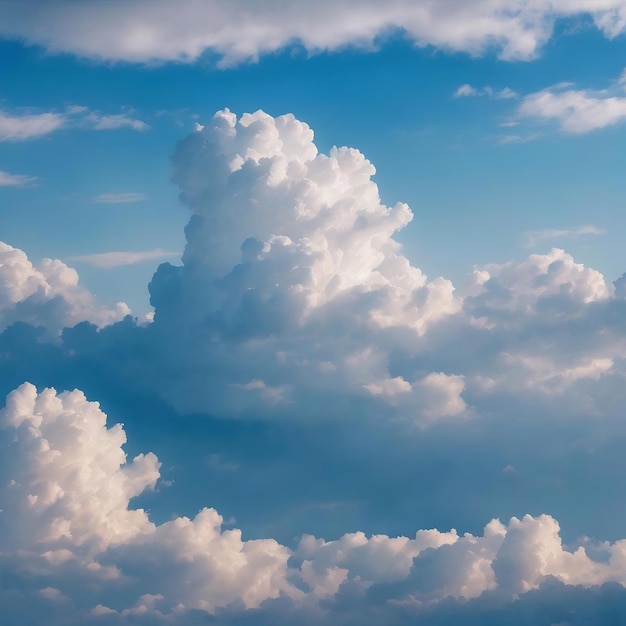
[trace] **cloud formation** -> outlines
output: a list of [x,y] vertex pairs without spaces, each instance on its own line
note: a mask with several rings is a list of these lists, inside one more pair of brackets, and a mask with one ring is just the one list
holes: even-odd
[[134,192],[127,192],[125,193],[103,193],[93,198],[93,202],[97,203],[108,204],[133,203],[140,202],[146,199],[146,194]]
[[12,174],[8,172],[4,171],[0,171],[0,187],[22,187],[30,185],[36,182],[38,178],[31,176],[16,174]]
[[[159,482],[159,460],[149,453],[127,463],[122,427],[106,428],[106,416],[79,392],[59,394],[24,385],[8,398],[3,463],[0,566],[8,582],[1,602],[23,618],[35,606],[57,624],[136,621],[190,623],[213,612],[216,623],[291,624],[410,623],[418,616],[443,625],[450,607],[512,606],[515,597],[541,598],[547,585],[556,584],[566,597],[572,586],[626,585],[624,542],[563,541],[555,515],[542,515],[548,497],[572,482],[572,468],[556,461],[574,458],[581,474],[606,454],[608,462],[622,457],[610,444],[620,440],[626,353],[624,278],[613,284],[560,249],[476,268],[459,289],[443,278],[430,280],[404,256],[394,236],[413,216],[406,204],[384,205],[372,178],[375,167],[357,150],[342,147],[319,153],[310,127],[289,115],[274,118],[260,111],[239,117],[225,109],[179,143],[173,159],[174,180],[192,214],[185,231],[187,242],[182,265],[161,264],[150,283],[155,322],[141,325],[129,318],[100,329],[82,320],[106,324],[123,311],[103,312],[79,286],[75,271],[56,260],[34,266],[21,251],[4,244],[1,277],[0,381],[9,389],[25,379],[102,390],[102,399],[140,407],[151,430],[192,411],[238,432],[278,423],[292,434],[259,452],[253,444],[238,455],[213,445],[202,451],[202,465],[218,486],[237,483],[246,495],[265,487],[251,501],[264,510],[289,493],[307,522],[296,527],[301,534],[323,506],[346,507],[346,492],[377,507],[377,524],[396,515],[390,500],[423,517],[432,506],[470,521],[471,533],[461,535],[439,520],[390,534],[351,532],[362,524],[306,536],[293,545],[272,530],[249,542],[211,509],[157,523],[133,504]],[[362,484],[341,471],[361,454]],[[49,343],[28,324],[50,326],[55,342]],[[554,504],[579,509],[578,490]],[[598,497],[588,476],[579,491]],[[590,534],[603,523],[589,513]],[[259,453],[272,464],[248,465]],[[167,419],[150,411],[167,403]],[[585,591],[592,599],[606,590]],[[191,481],[204,485],[200,472]]]
[[[619,303],[614,298],[614,288],[598,271],[582,266],[560,248],[516,262],[488,265],[474,271],[462,289],[442,278],[431,280],[409,262],[392,236],[413,217],[407,205],[383,206],[371,177],[375,169],[356,149],[333,148],[328,156],[318,153],[309,127],[290,116],[273,118],[261,112],[238,118],[226,109],[180,143],[174,158],[174,181],[179,185],[183,202],[192,210],[182,268],[163,264],[151,279],[150,292],[156,315],[154,328],[164,358],[182,374],[159,383],[160,392],[182,412],[209,411],[224,415],[253,414],[286,415],[311,411],[310,397],[327,397],[331,414],[337,397],[350,397],[355,406],[367,401],[367,413],[426,425],[449,419],[467,419],[499,393],[524,394],[531,387],[538,402],[572,387],[573,380],[601,383],[604,377],[620,376],[623,345],[618,328],[605,327]],[[548,355],[543,336],[553,324],[588,316],[588,328],[574,326],[558,336],[559,349]],[[591,351],[583,333],[598,339]],[[220,363],[219,371],[206,364]],[[471,356],[461,346],[472,346]]]
[[144,131],[150,129],[149,125],[142,121],[133,117],[130,113],[112,114],[103,114],[99,111],[92,111],[83,106],[74,105],[67,108],[64,112],[22,113],[10,113],[0,110],[0,142],[7,141],[13,142],[30,140],[48,135],[65,128],[80,128],[96,130],[113,130],[123,128],[129,128],[136,131]]
[[125,303],[118,303],[113,310],[98,306],[89,292],[80,285],[78,275],[75,270],[57,259],[44,258],[34,266],[24,252],[0,241],[0,328],[4,328],[18,321],[46,327],[51,333],[55,333],[67,326],[71,326],[87,319],[101,326],[120,320],[131,312]]
[[507,603],[554,578],[565,585],[595,586],[610,582],[626,585],[626,541],[563,547],[558,522],[548,515],[513,517],[506,525],[495,518],[486,525],[481,535],[459,534],[455,531],[420,530],[411,537],[348,533],[331,542],[306,534],[293,549],[271,539],[243,540],[239,529],[222,530],[222,517],[213,509],[204,508],[193,519],[178,516],[157,526],[143,509],[131,507],[131,499],[159,484],[160,464],[154,453],[139,454],[129,462],[123,448],[127,438],[120,424],[107,427],[107,416],[79,390],[57,394],[52,388],[39,392],[27,382],[7,396],[6,406],[0,413],[4,449],[0,546],[0,565],[6,581],[0,591],[24,616],[32,602],[48,604],[52,623],[90,623],[104,616],[115,616],[115,623],[133,623],[138,618],[175,620],[179,624],[192,623],[195,611],[226,616],[250,611],[258,620],[267,612],[279,615],[301,610],[334,623],[332,614],[350,595],[359,594],[362,616],[375,609],[393,617],[394,605],[410,606],[414,616],[429,611],[432,605],[453,597],[470,601],[491,592]]
[[[155,486],[159,476],[159,463],[154,454],[140,454],[128,463],[122,447],[126,440],[123,428],[118,424],[107,429],[105,415],[79,391],[59,394],[48,388],[39,395],[32,385],[24,384],[7,398],[7,405],[1,416],[3,428],[10,428],[12,442],[5,482],[2,486],[2,556],[18,555],[26,572],[35,573],[39,567],[50,584],[44,589],[57,589],[50,598],[72,597],[75,602],[76,577],[83,576],[88,585],[97,589],[96,595],[116,606],[133,586],[131,571],[154,569],[155,581],[144,575],[137,582],[146,588],[144,594],[137,590],[136,606],[153,598],[152,606],[166,604],[169,613],[196,608],[210,611],[238,600],[246,607],[256,607],[265,599],[278,596],[281,591],[290,587],[286,580],[287,549],[270,540],[243,542],[239,530],[221,531],[222,518],[213,509],[204,509],[194,519],[178,518],[159,526],[154,525],[143,510],[129,508],[130,499]],[[89,609],[97,614],[112,610],[95,604]],[[132,616],[133,605],[124,608]]]
[[517,98],[518,94],[509,87],[505,87],[501,89],[497,90],[489,86],[481,88],[476,88],[469,84],[465,83],[456,90],[452,96],[456,98],[465,97],[488,96],[487,97],[499,100],[505,100]]
[[531,231],[525,234],[523,241],[524,247],[531,248],[536,246],[539,242],[564,238],[577,237],[587,235],[595,235],[597,236],[605,234],[604,230],[593,225],[584,225],[578,227],[563,229],[547,229],[535,231]]
[[518,117],[533,119],[545,122],[555,122],[563,132],[575,134],[583,134],[620,124],[626,117],[626,98],[623,94],[624,84],[623,75],[613,83],[610,88],[602,90],[577,89],[570,83],[562,83],[535,93],[524,96],[517,111]]
[[124,128],[128,128],[132,130],[141,132],[149,130],[150,126],[146,123],[138,119],[136,119],[125,113],[121,114],[107,115],[98,112],[91,112],[84,118],[82,123],[96,131],[107,130],[115,130]]
[[211,1],[186,0],[175,8],[167,1],[134,0],[126,3],[56,2],[52,5],[42,2],[35,12],[15,2],[3,2],[0,15],[0,35],[10,39],[19,38],[55,53],[69,52],[92,59],[144,63],[176,61],[193,62],[206,53],[218,55],[222,66],[258,59],[261,55],[275,52],[297,43],[309,52],[334,51],[349,45],[371,50],[387,35],[400,32],[418,47],[430,46],[477,55],[493,50],[504,60],[533,59],[551,36],[555,21],[561,18],[587,17],[606,37],[613,38],[623,32],[626,21],[626,6],[622,0],[579,0],[573,3],[568,0],[503,0],[496,5],[490,0],[473,0],[469,2],[418,0],[394,0],[383,7],[373,0],[364,0],[357,5],[324,0],[312,6],[294,0],[277,6],[249,0]]
[[69,261],[83,263],[102,268],[111,268],[132,265],[152,260],[159,260],[180,255],[178,253],[172,252],[168,252],[160,248],[144,251],[118,251],[76,256],[70,257]]
[[49,112],[45,113],[38,113],[19,115],[14,115],[6,112],[0,111],[0,141],[22,141],[37,138],[51,133],[61,128],[65,125],[65,116],[62,114]]
[[[459,289],[443,278],[429,279],[404,256],[393,235],[411,221],[412,213],[405,204],[383,205],[372,177],[376,169],[357,149],[333,148],[328,155],[319,153],[310,128],[290,115],[274,118],[260,111],[238,117],[226,109],[180,142],[173,159],[175,181],[192,215],[185,232],[187,240],[181,266],[161,264],[148,287],[155,310],[154,323],[143,329],[124,324],[114,337],[120,347],[114,351],[96,334],[70,349],[72,353],[104,349],[107,353],[94,361],[136,381],[182,413],[199,412],[224,417],[338,419],[347,405],[366,419],[413,424],[424,428],[447,422],[483,418],[497,401],[500,415],[505,402],[534,402],[536,410],[556,414],[603,413],[617,393],[626,347],[616,318],[624,305],[618,288],[559,248],[523,260],[478,267]],[[113,313],[96,314],[78,287],[76,273],[61,265],[74,282],[59,295],[29,276],[39,271],[13,250],[25,266],[22,282],[6,281],[5,325],[18,320],[61,328],[89,318],[100,325],[115,319]],[[162,256],[163,250],[80,256],[80,261],[110,267]],[[65,314],[47,323],[52,301],[63,303]],[[122,347],[123,343],[146,346],[137,353]],[[114,354],[126,356],[108,363]],[[16,290],[23,283],[30,291]]]
[[[165,339],[168,358],[189,370],[188,349],[207,361],[224,358],[221,377],[228,377],[214,389],[215,379],[205,389],[227,412],[257,405],[260,397],[279,405],[290,406],[292,390],[338,392],[342,390],[402,407],[409,415],[452,416],[462,413],[465,406],[459,399],[463,386],[460,378],[447,378],[448,384],[424,378],[432,372],[415,373],[409,378],[391,375],[388,363],[389,351],[400,339],[391,337],[401,328],[417,340],[430,325],[458,311],[461,305],[450,282],[441,278],[431,281],[404,257],[392,235],[411,220],[412,214],[407,205],[383,206],[372,176],[376,170],[358,150],[334,147],[329,155],[319,154],[310,128],[290,115],[274,118],[260,111],[238,118],[227,109],[217,114],[212,121],[181,142],[174,157],[174,181],[181,187],[181,197],[194,213],[186,229],[187,242],[182,269],[163,264],[155,274],[150,286],[157,332]],[[179,398],[193,398],[181,389]],[[456,372],[440,373],[454,377]]]

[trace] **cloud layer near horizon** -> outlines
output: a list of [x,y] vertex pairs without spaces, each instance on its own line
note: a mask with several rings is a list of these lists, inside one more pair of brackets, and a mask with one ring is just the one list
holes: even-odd
[[[400,602],[412,606],[414,611],[450,597],[470,600],[490,591],[507,600],[541,586],[548,576],[568,585],[596,586],[612,581],[626,585],[626,540],[569,549],[562,547],[558,522],[548,515],[513,518],[506,524],[494,519],[486,525],[482,536],[458,535],[456,531],[421,530],[411,537],[366,536],[360,532],[346,534],[334,542],[305,535],[294,550],[269,539],[244,541],[238,529],[222,530],[222,517],[213,509],[204,509],[193,519],[178,517],[156,526],[144,510],[131,507],[130,499],[157,485],[160,464],[154,453],[140,454],[128,462],[122,447],[127,439],[121,424],[107,427],[105,414],[79,391],[57,393],[50,388],[39,392],[27,382],[10,394],[0,416],[4,449],[0,546],[0,564],[7,583],[1,592],[12,608],[28,612],[28,603],[44,601],[50,608],[54,623],[98,623],[103,615],[131,621],[136,617],[185,623],[193,609],[214,613],[221,608],[274,610],[273,600],[309,613],[329,614],[346,591],[368,593],[370,609]],[[66,616],[55,622],[54,613]]]

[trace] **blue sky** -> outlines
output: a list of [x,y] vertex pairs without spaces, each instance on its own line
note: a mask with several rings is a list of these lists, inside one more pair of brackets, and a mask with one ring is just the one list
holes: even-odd
[[473,0],[358,2],[147,1],[45,3],[36,0],[0,6],[0,395],[8,397],[0,418],[0,600],[12,625],[37,624],[44,614],[51,624],[410,624],[626,624],[623,479],[626,277],[623,154],[626,136],[626,4],[621,0]]

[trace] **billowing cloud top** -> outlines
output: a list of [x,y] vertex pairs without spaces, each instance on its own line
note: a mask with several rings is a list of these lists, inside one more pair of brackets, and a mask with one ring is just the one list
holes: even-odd
[[[411,220],[413,214],[403,202],[389,208],[380,202],[372,164],[356,149],[333,148],[328,156],[317,152],[310,127],[289,115],[274,118],[261,111],[238,118],[226,109],[180,143],[174,158],[174,181],[181,187],[181,198],[194,213],[186,229],[187,243],[181,268],[162,264],[150,284],[156,326],[171,343],[173,362],[188,363],[188,350],[212,360],[221,349],[231,353],[220,367],[232,378],[218,389],[206,389],[235,411],[235,404],[257,404],[258,395],[278,405],[292,402],[291,389],[345,389],[393,402],[414,403],[415,389],[427,389],[428,400],[412,410],[435,415],[457,415],[466,407],[458,397],[463,388],[462,378],[437,373],[439,377],[406,379],[389,375],[386,360],[391,333],[400,329],[416,339],[433,323],[460,310],[460,303],[450,282],[441,278],[431,282],[403,256],[393,234]],[[296,369],[298,382],[284,375]],[[177,398],[191,398],[182,389]]]
[[[152,358],[123,349],[112,352],[125,356],[113,367],[184,412],[207,412],[221,416],[336,418],[347,399],[365,416],[405,420],[424,427],[448,419],[466,419],[484,414],[480,406],[503,394],[528,394],[545,408],[567,390],[571,410],[601,411],[604,396],[597,389],[618,383],[626,350],[616,319],[624,305],[619,281],[617,290],[598,272],[579,263],[561,249],[530,255],[527,259],[477,268],[459,290],[443,277],[431,281],[405,257],[393,235],[413,218],[407,205],[384,206],[372,177],[376,169],[358,150],[342,147],[320,154],[309,126],[288,114],[275,118],[260,111],[239,117],[224,109],[180,142],[173,158],[174,180],[192,214],[185,231],[187,240],[182,266],[161,264],[149,285],[155,316],[150,328],[120,330],[115,341],[144,342]],[[22,252],[5,245],[0,270],[4,288],[0,304],[5,326],[17,320],[59,328],[87,319],[104,326],[127,311],[101,311],[78,285],[77,273],[59,261],[45,260],[35,268]]]
[[24,252],[0,241],[0,328],[4,328],[16,321],[26,322],[36,326],[41,325],[53,332],[85,320],[91,321],[99,325],[109,324],[119,320],[131,312],[125,303],[118,303],[114,311],[97,306],[89,292],[80,286],[77,272],[57,259],[43,259],[38,265],[33,265]]
[[[413,214],[404,203],[389,208],[381,203],[371,163],[356,149],[333,148],[327,156],[318,152],[310,128],[290,115],[274,118],[262,112],[237,117],[226,109],[181,141],[173,158],[175,182],[179,185],[183,202],[192,210],[182,268],[163,264],[149,284],[163,356],[185,375],[162,380],[161,392],[182,411],[210,411],[230,415],[249,411],[291,414],[310,410],[309,398],[321,393],[326,398],[350,394],[354,402],[367,402],[371,412],[405,418],[423,425],[447,418],[471,416],[465,394],[557,387],[562,390],[575,380],[594,379],[611,371],[624,343],[603,325],[616,305],[613,288],[600,273],[576,262],[559,248],[518,261],[476,269],[462,289],[456,291],[450,281],[440,278],[431,281],[403,255],[393,234],[409,222]],[[568,335],[551,339],[563,342],[564,353],[546,353],[542,332],[564,320],[591,316],[588,332],[598,337],[592,354],[582,336]],[[465,345],[474,350],[469,360]]]

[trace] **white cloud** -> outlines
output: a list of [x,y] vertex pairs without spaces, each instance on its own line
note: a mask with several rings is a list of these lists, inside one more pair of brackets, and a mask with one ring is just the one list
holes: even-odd
[[22,141],[36,138],[47,135],[60,129],[66,124],[66,117],[62,114],[50,112],[46,113],[15,115],[0,111],[0,141]]
[[531,132],[524,134],[506,134],[497,136],[497,141],[501,144],[505,145],[512,144],[522,144],[537,140],[541,138],[542,134],[538,132]]
[[493,99],[504,100],[517,98],[518,94],[509,87],[505,87],[499,90],[497,90],[489,86],[478,88],[472,86],[466,83],[462,85],[454,92],[453,97],[457,98],[462,97],[467,97],[486,96]]
[[508,87],[504,87],[503,89],[494,93],[493,97],[497,99],[504,99],[504,100],[517,98],[518,96],[517,92]]
[[160,248],[151,250],[143,251],[118,251],[76,256],[70,257],[69,260],[73,262],[85,263],[91,265],[102,268],[112,268],[122,266],[126,266],[153,260],[159,260],[180,255],[178,253],[172,252],[168,252]]
[[479,91],[468,83],[462,85],[454,92],[453,97],[468,97],[475,96],[479,95]]
[[98,306],[89,292],[79,285],[79,278],[75,270],[60,261],[46,258],[34,266],[24,252],[0,241],[0,327],[3,328],[16,321],[21,321],[45,326],[52,332],[88,319],[100,325],[105,325],[119,320],[131,312],[125,303],[118,303],[114,310]]
[[146,123],[140,120],[134,118],[127,114],[103,115],[98,112],[91,112],[83,119],[87,125],[95,130],[113,130],[127,128],[140,132],[148,130],[151,127]]
[[[348,399],[365,418],[437,427],[440,423],[502,413],[488,408],[491,402],[533,402],[563,414],[600,414],[620,393],[605,390],[624,374],[626,342],[613,322],[622,289],[559,248],[514,262],[487,265],[476,270],[460,290],[443,278],[429,279],[404,256],[394,236],[413,216],[407,205],[384,206],[372,177],[375,168],[357,149],[333,148],[328,155],[319,153],[310,128],[290,115],[274,118],[262,112],[237,117],[225,109],[180,142],[173,159],[175,183],[180,187],[182,201],[192,210],[182,267],[162,263],[148,286],[155,312],[152,328],[160,355],[171,367],[129,356],[120,366],[130,377],[141,376],[152,391],[181,412],[210,412],[221,417],[292,418],[313,419],[338,417]],[[102,313],[78,287],[47,287],[26,258],[23,274],[24,295],[12,296],[3,313],[3,324],[19,319],[59,327],[90,318],[101,325],[122,315],[122,311]],[[86,255],[75,259],[108,267],[164,257],[163,250]],[[593,227],[530,233],[536,239],[596,232]],[[8,281],[5,291],[13,295],[20,290]],[[61,263],[64,272],[75,273]]]
[[10,394],[1,415],[4,473],[0,491],[4,508],[0,516],[0,550],[6,575],[19,575],[21,589],[18,597],[26,607],[34,594],[56,605],[61,624],[85,615],[119,615],[124,623],[139,615],[182,622],[191,610],[213,613],[232,604],[238,614],[278,598],[311,612],[320,600],[326,606],[346,588],[375,591],[370,600],[383,609],[390,600],[424,607],[451,597],[473,599],[490,590],[505,602],[538,587],[550,576],[567,585],[591,586],[611,582],[626,586],[626,540],[599,544],[586,539],[573,548],[563,547],[558,522],[549,515],[514,517],[506,524],[494,518],[479,535],[459,535],[456,531],[420,530],[411,536],[366,535],[356,531],[329,541],[305,534],[294,551],[272,539],[243,540],[240,529],[222,530],[223,518],[213,509],[203,508],[194,519],[179,516],[157,526],[143,509],[131,507],[131,499],[154,487],[160,479],[160,464],[154,453],[139,454],[129,462],[123,448],[127,436],[119,423],[108,428],[106,415],[79,390],[57,394],[52,388],[38,392],[27,382]]
[[566,229],[547,229],[536,231],[531,231],[525,234],[523,242],[524,247],[530,248],[535,246],[540,242],[544,241],[564,238],[577,237],[587,235],[602,235],[606,232],[604,230],[592,225],[584,225],[582,226]]
[[[193,214],[186,230],[187,241],[182,267],[161,265],[149,286],[163,353],[179,375],[164,377],[153,367],[156,392],[182,412],[207,411],[224,416],[335,416],[340,398],[351,398],[364,414],[383,420],[408,420],[422,426],[479,416],[492,398],[505,393],[512,403],[521,393],[539,403],[560,401],[563,411],[579,411],[584,405],[593,414],[604,401],[599,389],[621,373],[626,343],[610,325],[615,288],[598,272],[579,263],[560,248],[516,262],[487,265],[476,270],[461,290],[442,278],[430,280],[404,257],[393,235],[413,217],[406,205],[383,206],[371,177],[375,168],[356,150],[336,147],[327,156],[317,151],[310,128],[289,115],[273,118],[261,112],[239,118],[224,110],[183,140],[174,156],[174,179]],[[546,328],[589,317],[588,321],[573,323],[547,343]],[[553,234],[591,233],[587,227]],[[219,373],[205,365],[220,362]]]
[[[286,579],[289,550],[272,540],[242,541],[240,530],[221,530],[222,519],[214,509],[204,509],[193,519],[180,517],[156,527],[143,509],[130,509],[130,499],[154,487],[160,476],[158,459],[151,453],[138,455],[129,463],[122,448],[127,438],[121,425],[106,427],[106,416],[96,403],[88,402],[80,390],[57,395],[51,388],[38,393],[32,385],[24,384],[10,395],[0,417],[3,427],[11,430],[10,467],[1,487],[4,510],[2,514],[3,532],[0,538],[3,553],[21,554],[25,570],[35,567],[56,583],[49,585],[77,600],[76,593],[84,592],[76,580],[64,580],[64,571],[78,571],[97,595],[100,604],[118,606],[119,585],[135,588],[138,603],[149,593],[152,598],[163,600],[170,611],[200,609],[212,612],[237,600],[249,608],[292,588]],[[126,571],[144,571],[142,579],[133,584]],[[93,608],[101,614],[94,600]],[[157,609],[154,603],[147,610]]]
[[478,55],[493,49],[502,59],[534,59],[543,44],[551,38],[555,19],[589,15],[604,35],[611,38],[622,32],[626,23],[626,10],[623,0],[502,0],[495,5],[492,0],[474,0],[460,3],[455,0],[392,0],[384,5],[375,0],[362,0],[356,14],[353,5],[327,0],[319,0],[313,4],[290,0],[277,4],[260,3],[255,0],[214,0],[207,2],[184,0],[174,6],[166,0],[136,0],[120,3],[72,2],[62,0],[52,4],[41,2],[37,10],[26,10],[18,4],[3,2],[0,23],[0,34],[11,39],[19,38],[55,53],[68,52],[93,59],[145,63],[175,61],[192,63],[208,51],[219,55],[223,66],[251,60],[298,43],[309,52],[332,51],[351,45],[366,49],[373,49],[380,39],[398,29],[418,47],[430,46]]
[[466,410],[467,406],[461,396],[465,386],[464,376],[448,375],[444,373],[430,373],[419,383],[424,394],[427,407],[425,410],[425,416],[428,420],[433,421],[445,417],[452,417],[460,415]]
[[[479,271],[475,271],[470,280],[472,287],[472,295],[479,293],[483,296],[483,303],[493,312],[500,310],[531,312],[540,301],[551,296],[566,296],[579,303],[586,304],[610,298],[611,290],[601,273],[575,262],[572,256],[563,250],[555,248],[545,255],[532,254],[524,261],[488,265]],[[474,292],[474,286],[479,290]]]
[[22,187],[30,185],[36,182],[37,178],[32,176],[13,174],[4,171],[0,171],[0,187]]
[[[491,507],[474,494],[493,493],[494,480],[515,481],[540,493],[533,502],[545,502],[545,491],[527,478],[529,471],[541,471],[566,451],[584,449],[585,464],[600,437],[591,417],[602,416],[601,437],[621,433],[626,350],[623,277],[613,284],[559,248],[520,260],[477,267],[462,290],[443,279],[430,280],[404,256],[393,236],[412,218],[407,205],[384,206],[372,178],[374,168],[357,149],[335,148],[327,155],[318,152],[310,128],[290,115],[273,118],[261,112],[239,118],[224,110],[181,142],[174,157],[174,178],[191,213],[183,266],[161,265],[149,285],[156,319],[147,327],[127,323],[102,331],[87,330],[52,353],[69,362],[72,377],[77,363],[100,381],[137,385],[141,392],[168,401],[181,411],[204,411],[219,419],[242,415],[259,419],[290,419],[312,432],[310,420],[323,421],[324,443],[338,421],[350,436],[361,427],[386,434],[399,428],[411,455],[420,456],[433,442],[440,457],[464,469],[477,459],[498,477],[473,486],[472,507]],[[541,586],[551,576],[567,585],[596,585],[611,581],[626,586],[626,542],[564,546],[556,519],[546,515],[490,521],[481,534],[432,529],[398,537],[350,532],[333,541],[306,536],[294,550],[273,540],[244,541],[237,529],[224,531],[221,517],[210,509],[158,525],[132,506],[132,497],[153,486],[159,474],[157,457],[146,455],[126,464],[121,427],[106,428],[105,416],[79,393],[36,392],[27,384],[12,397],[4,417],[9,433],[3,442],[0,529],[0,565],[33,582],[33,598],[81,613],[73,622],[89,623],[85,615],[183,623],[191,608],[213,612],[233,602],[243,608],[293,605],[314,612],[347,598],[377,602],[381,612],[399,604],[421,610],[448,597],[508,599]],[[77,273],[58,261],[34,267],[22,252],[6,245],[0,269],[0,321],[21,319],[53,325],[92,318],[93,302],[77,296]],[[202,461],[220,480],[246,475],[246,462],[212,446],[202,452]],[[11,375],[25,350],[8,342],[0,362]],[[431,491],[429,478],[449,485],[426,460],[415,475]],[[450,471],[456,487],[444,492],[450,506],[472,481]],[[481,519],[522,504],[498,501]],[[65,317],[52,318],[48,309],[61,301]],[[549,475],[559,491],[563,472]],[[376,480],[390,476],[376,463]],[[505,453],[490,456],[504,441]],[[396,447],[384,458],[396,461]]]
[[620,95],[621,88],[619,78],[610,89],[598,91],[583,89],[574,89],[571,84],[565,83],[534,93],[526,95],[523,99],[517,111],[518,117],[546,121],[555,121],[563,132],[578,134],[582,134],[616,125],[626,119],[626,97]]
[[[229,337],[232,352],[221,374],[232,379],[218,389],[200,384],[215,405],[230,413],[258,405],[258,399],[288,408],[302,389],[350,390],[355,394],[395,405],[415,420],[425,411],[418,382],[429,372],[416,372],[402,380],[390,375],[387,361],[391,345],[382,337],[404,328],[415,338],[422,336],[430,325],[458,311],[461,305],[450,282],[441,278],[431,281],[403,255],[392,235],[410,221],[413,215],[403,202],[390,207],[382,204],[372,176],[376,170],[357,149],[333,148],[329,155],[319,154],[310,128],[290,115],[274,118],[260,111],[238,118],[226,109],[181,142],[174,158],[174,180],[181,188],[181,197],[194,213],[186,230],[187,244],[182,260],[187,271],[163,268],[154,276],[150,289],[156,310],[155,324],[173,339],[170,357],[188,372],[184,381],[169,381],[170,390],[181,384],[175,402],[206,402],[185,388],[196,378],[187,361],[187,349],[210,360],[222,358],[212,352],[223,347],[216,339]],[[196,337],[197,332],[206,339],[193,340],[193,347],[182,337]],[[340,330],[345,327],[355,330],[354,337]],[[213,328],[209,334],[199,329]]]
[[92,202],[98,203],[109,204],[134,203],[144,201],[147,197],[145,193],[128,192],[124,193],[105,193],[94,197]]
[[103,114],[98,111],[91,111],[86,107],[74,105],[69,107],[63,112],[54,112],[11,114],[0,110],[0,141],[24,141],[45,136],[64,128],[86,128],[96,130],[112,130],[124,128],[129,128],[136,131],[144,131],[150,129],[149,125],[142,121],[132,117],[129,113],[115,114]]

